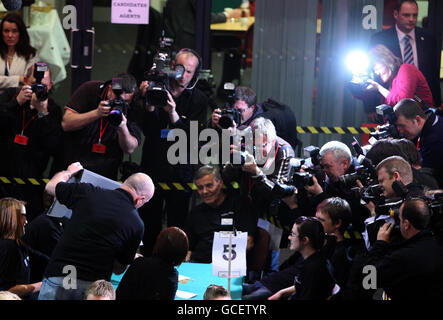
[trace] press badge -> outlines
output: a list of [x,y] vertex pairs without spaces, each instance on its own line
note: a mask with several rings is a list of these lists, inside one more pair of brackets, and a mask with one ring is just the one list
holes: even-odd
[[106,146],[102,144],[93,144],[92,152],[97,153],[104,154],[106,151]]
[[168,136],[171,130],[169,129],[162,129],[161,132],[161,138],[166,139],[167,139]]
[[231,218],[222,218],[221,221],[221,225],[225,226],[226,225],[233,225],[233,219]]
[[25,136],[20,134],[17,134],[15,137],[14,142],[21,145],[26,146],[28,143],[28,137]]

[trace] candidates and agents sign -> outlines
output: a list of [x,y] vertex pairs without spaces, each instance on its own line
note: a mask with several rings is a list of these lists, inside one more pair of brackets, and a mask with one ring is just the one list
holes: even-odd
[[133,0],[129,1],[121,0],[112,0],[111,23],[120,24],[149,24],[149,0]]

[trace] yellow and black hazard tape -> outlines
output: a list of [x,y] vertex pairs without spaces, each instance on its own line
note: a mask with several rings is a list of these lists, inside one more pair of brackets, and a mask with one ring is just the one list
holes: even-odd
[[5,184],[24,185],[36,185],[34,186],[44,185],[50,180],[45,178],[44,179],[30,178],[24,178],[8,177],[0,176],[0,183]]
[[369,134],[376,131],[376,128],[364,127],[339,127],[337,126],[333,127],[319,126],[321,127],[307,126],[297,126],[297,132],[301,134],[357,134]]
[[[21,185],[33,185],[35,186],[46,185],[50,179],[45,178],[41,179],[31,178],[24,178],[8,177],[0,176],[0,184]],[[190,183],[168,182],[159,182],[155,183],[156,187],[166,191],[193,191],[198,189],[195,184],[191,182]],[[233,182],[224,186],[224,188],[239,189],[239,185],[238,182]],[[122,183],[120,180],[116,182]]]

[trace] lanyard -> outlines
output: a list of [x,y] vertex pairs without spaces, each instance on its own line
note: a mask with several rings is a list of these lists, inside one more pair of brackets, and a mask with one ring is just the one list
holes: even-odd
[[23,136],[24,131],[28,126],[37,116],[37,114],[30,118],[26,123],[25,125],[25,108],[23,108],[22,126],[21,136],[22,134]]
[[105,126],[103,128],[103,118],[101,119],[100,128],[99,139],[98,143],[101,144],[101,140],[103,135],[107,128],[109,124],[109,122],[106,122]]

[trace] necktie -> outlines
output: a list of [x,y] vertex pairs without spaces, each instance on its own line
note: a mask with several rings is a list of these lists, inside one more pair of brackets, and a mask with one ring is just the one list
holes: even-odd
[[404,43],[404,63],[409,64],[414,64],[414,60],[412,47],[410,41],[410,35],[406,35],[403,39]]

